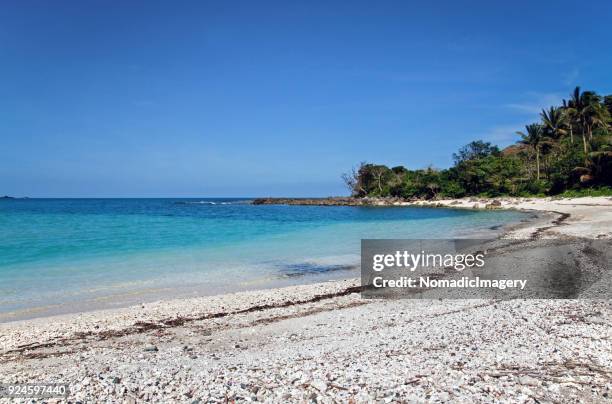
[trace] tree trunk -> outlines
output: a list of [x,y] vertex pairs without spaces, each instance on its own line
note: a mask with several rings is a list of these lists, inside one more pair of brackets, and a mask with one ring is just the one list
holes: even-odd
[[536,147],[536,163],[537,179],[539,182],[540,178],[540,165],[539,152],[539,148]]
[[570,141],[572,145],[574,143],[573,138],[573,127],[574,126],[570,125]]

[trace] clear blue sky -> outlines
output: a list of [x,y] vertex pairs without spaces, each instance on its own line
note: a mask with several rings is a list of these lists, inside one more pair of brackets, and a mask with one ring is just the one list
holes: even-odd
[[538,109],[565,98],[575,85],[612,94],[612,1],[413,2],[403,1],[192,1],[5,1],[0,8],[0,194],[37,197],[156,196],[321,196],[346,194],[339,175],[362,160],[418,168],[430,165],[448,167],[455,149],[479,137],[505,146],[516,139],[514,132],[536,118]]

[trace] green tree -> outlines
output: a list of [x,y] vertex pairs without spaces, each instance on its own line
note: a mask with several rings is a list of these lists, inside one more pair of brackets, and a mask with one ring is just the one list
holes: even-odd
[[[562,106],[552,106],[541,111],[541,122],[527,125],[525,132],[516,132],[522,136],[519,142],[502,150],[488,142],[477,140],[462,147],[453,155],[454,164],[451,168],[439,170],[431,168],[411,170],[399,165],[389,170],[388,166],[362,163],[358,168],[343,176],[353,195],[358,197],[371,196],[392,196],[406,198],[462,197],[468,195],[525,195],[558,194],[582,187],[601,187],[604,194],[607,185],[612,185],[612,137],[609,130],[612,123],[612,95],[602,97],[591,91],[581,91],[580,87],[575,87],[568,100],[563,100]],[[583,141],[574,142],[574,135],[579,136]]]
[[569,101],[564,102],[571,123],[571,127],[577,129],[581,132],[585,157],[585,159],[588,152],[584,121],[584,113],[587,101],[587,97],[582,93],[579,86],[576,86],[572,93],[571,92]]
[[586,131],[589,137],[589,141],[593,141],[593,132],[595,128],[600,128],[606,131],[608,126],[609,115],[607,110],[600,102],[600,97],[593,92],[583,93],[588,94],[587,103],[583,111],[583,119]]
[[386,196],[388,195],[389,181],[394,178],[393,172],[385,165],[366,164],[361,166],[358,174],[360,187],[365,190],[366,195]]
[[516,133],[521,136],[520,142],[529,146],[534,150],[536,157],[536,175],[538,182],[540,179],[540,146],[544,140],[544,136],[543,125],[535,123],[534,124],[526,125],[526,133],[520,131]]
[[577,121],[576,114],[577,116],[577,110],[573,106],[571,102],[564,99],[563,104],[561,108],[566,122],[568,126],[570,138],[570,143],[573,144],[574,142],[574,133],[575,125]]
[[567,135],[567,118],[562,109],[557,107],[551,106],[548,111],[543,109],[540,115],[544,126],[545,133],[551,138],[555,139],[559,139],[563,136]]
[[580,129],[583,142],[583,149],[585,157],[585,162],[588,157],[589,149],[589,143],[593,138],[593,130],[597,128],[607,129],[608,122],[610,115],[608,111],[601,103],[601,98],[595,92],[591,91],[581,92],[580,87],[576,87],[571,95],[570,99],[566,104],[572,119],[573,124]]
[[491,155],[498,155],[500,152],[499,148],[489,142],[485,142],[481,140],[477,140],[470,143],[462,147],[458,152],[453,154],[453,158],[456,165],[464,161],[481,158]]
[[608,115],[612,117],[612,95],[608,95],[604,97],[604,105],[608,112]]

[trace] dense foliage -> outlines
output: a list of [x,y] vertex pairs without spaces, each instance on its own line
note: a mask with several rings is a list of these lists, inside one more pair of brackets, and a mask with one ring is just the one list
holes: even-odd
[[488,142],[477,140],[463,147],[455,154],[453,167],[440,170],[431,167],[417,170],[410,170],[402,166],[393,167],[364,163],[342,177],[354,197],[379,196],[385,197],[418,198],[459,197],[475,195],[489,196],[510,195],[515,196],[569,194],[608,194],[612,183],[612,139],[610,132],[612,121],[612,95],[602,97],[591,91],[581,92],[578,86],[561,106],[553,106],[541,112],[541,121],[527,125],[524,131],[516,133],[521,137],[517,143],[502,150]]

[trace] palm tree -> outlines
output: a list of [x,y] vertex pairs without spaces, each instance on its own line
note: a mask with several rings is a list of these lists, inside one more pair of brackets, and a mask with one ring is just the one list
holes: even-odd
[[593,136],[593,130],[599,127],[607,130],[607,122],[609,118],[608,111],[600,104],[601,98],[595,92],[589,91],[581,92],[580,87],[576,87],[570,96],[570,100],[566,102],[564,99],[564,107],[566,114],[570,117],[572,126],[580,128],[582,136],[585,159],[588,158],[588,149],[587,136],[590,142]]
[[609,118],[608,111],[600,104],[599,100],[595,99],[594,101],[589,103],[585,108],[583,112],[584,116],[585,128],[589,136],[589,140],[593,140],[593,130],[596,128],[601,128],[607,131],[607,122]]
[[551,106],[549,110],[547,111],[543,109],[540,115],[543,123],[545,132],[553,139],[558,139],[563,136],[567,134],[567,120],[565,115],[562,109]]
[[570,143],[573,144],[574,142],[573,135],[574,123],[576,120],[576,109],[571,106],[571,101],[567,101],[563,98],[563,103],[562,110],[569,129],[570,139]]
[[526,125],[526,134],[523,132],[515,132],[521,136],[520,143],[528,145],[534,149],[536,156],[536,166],[537,180],[540,181],[540,146],[544,139],[544,128],[541,124],[533,123],[535,124]]
[[582,94],[578,85],[574,90],[572,94],[570,94],[571,98],[569,103],[571,107],[575,110],[574,117],[577,127],[582,131],[582,136],[585,159],[588,152],[585,129],[584,115],[585,109],[587,105],[587,101],[588,97],[583,93]]

